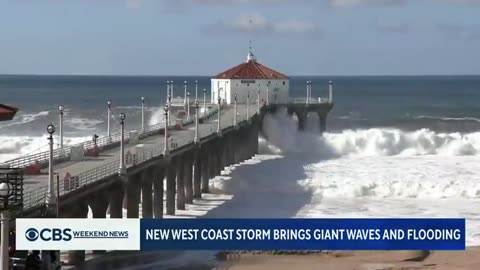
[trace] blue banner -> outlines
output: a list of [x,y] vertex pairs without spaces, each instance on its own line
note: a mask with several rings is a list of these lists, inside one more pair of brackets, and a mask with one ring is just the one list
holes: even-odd
[[465,219],[141,219],[140,250],[465,250]]

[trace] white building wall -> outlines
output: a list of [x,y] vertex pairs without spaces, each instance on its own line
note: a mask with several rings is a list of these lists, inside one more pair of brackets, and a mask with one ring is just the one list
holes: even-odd
[[[258,97],[258,91],[260,88],[260,102],[266,102],[267,98],[267,92],[269,92],[269,101],[271,104],[276,103],[287,103],[289,96],[289,79],[271,80],[251,80],[247,79],[241,80],[230,80],[212,79],[212,95],[211,102],[217,103],[217,99],[220,88],[221,99],[226,101],[227,104],[233,104],[235,94],[237,94],[237,100],[238,104],[246,104],[248,94],[250,91],[250,103],[252,104],[256,102]],[[270,82],[269,90],[267,91],[267,85]],[[226,89],[226,92],[223,90]]]

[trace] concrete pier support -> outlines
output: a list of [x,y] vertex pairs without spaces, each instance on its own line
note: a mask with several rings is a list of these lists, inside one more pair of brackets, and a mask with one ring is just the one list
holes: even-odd
[[[88,214],[88,204],[82,201],[74,203],[76,204],[69,205],[68,210],[62,211],[62,218],[87,218]],[[85,250],[73,250],[71,251],[67,251],[67,253],[63,260],[65,265],[79,265],[85,261]]]
[[211,161],[209,153],[206,151],[202,151],[201,154],[202,159],[201,166],[202,167],[201,172],[201,192],[204,193],[209,193],[209,174],[211,170]]
[[135,175],[129,176],[128,182],[126,183],[125,187],[127,216],[127,218],[139,218],[139,214],[140,192],[140,184],[142,180],[141,178],[142,176],[141,174],[137,174]]
[[93,197],[93,195],[89,198],[88,199],[90,208],[92,211],[92,217],[95,218],[106,218],[106,215],[107,209],[109,205],[109,201],[107,197],[101,195],[104,195],[102,194],[95,194]]
[[110,202],[109,208],[110,214],[110,218],[122,218],[123,214],[123,207],[124,187],[124,183],[119,178],[110,188],[110,194],[109,198]]
[[216,161],[217,163],[216,168],[215,175],[221,175],[221,172],[224,168],[224,146],[223,139],[218,139],[217,144],[217,148]]
[[141,191],[142,193],[141,199],[142,207],[142,218],[153,218],[153,188],[154,172],[154,168],[150,168],[145,171],[142,175]]
[[303,113],[297,113],[298,125],[298,130],[302,131],[305,130],[306,125],[306,121],[307,115]]
[[233,134],[229,134],[226,138],[226,146],[227,164],[225,165],[230,166],[235,164],[234,145],[233,146],[234,140],[234,136]]
[[176,188],[176,195],[177,193],[176,200],[176,205],[178,210],[185,210],[185,185],[184,178],[185,172],[184,165],[185,161],[184,157],[180,156],[179,155],[177,162],[177,167]]
[[[106,217],[107,210],[109,206],[109,203],[108,196],[102,196],[105,194],[101,194],[95,193],[97,194],[94,194],[88,198],[88,203],[92,212],[92,218],[98,219],[100,218],[105,219]],[[101,254],[106,253],[106,251],[98,250],[92,251],[93,254]]]
[[327,125],[326,116],[320,113],[318,113],[319,121],[320,133],[322,134],[326,131]]
[[256,121],[255,119],[255,123],[254,121],[253,126],[255,134],[255,139],[254,144],[255,144],[254,148],[255,150],[255,154],[259,154],[259,144],[258,140],[260,133],[260,124],[257,119]]
[[163,203],[164,187],[165,169],[161,167],[157,167],[154,171],[153,188],[153,207],[154,217],[157,218],[163,218]]
[[211,147],[212,146],[209,150],[209,179],[211,179],[215,177],[217,173],[217,168],[218,164],[217,159],[217,154],[215,150],[216,145],[212,143]]
[[198,199],[202,198],[201,197],[201,186],[202,171],[203,173],[202,166],[202,156],[201,149],[197,147],[195,150],[194,156],[193,167],[194,165],[194,170],[193,175],[194,173],[193,182],[193,198]]
[[169,215],[175,215],[175,204],[176,182],[176,177],[177,161],[178,163],[177,158],[172,158],[168,167],[167,172],[167,185],[166,192],[167,190],[166,199],[166,214]]
[[185,203],[188,204],[193,204],[193,159],[194,153],[188,153],[185,155],[184,162],[184,175],[185,195]]
[[231,149],[232,153],[231,153],[233,160],[233,164],[237,164],[241,162],[240,161],[239,151],[241,147],[241,144],[239,135],[239,131],[236,132],[236,133],[232,135],[231,142]]

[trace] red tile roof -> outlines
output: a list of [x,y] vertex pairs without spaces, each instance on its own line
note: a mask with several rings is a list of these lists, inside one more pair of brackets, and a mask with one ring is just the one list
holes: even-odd
[[0,104],[0,121],[4,121],[13,119],[14,116],[18,110],[18,109],[13,107],[2,104]]
[[267,67],[255,61],[249,61],[244,63],[243,63],[223,72],[219,74],[214,77],[216,79],[287,79],[289,78],[285,75]]

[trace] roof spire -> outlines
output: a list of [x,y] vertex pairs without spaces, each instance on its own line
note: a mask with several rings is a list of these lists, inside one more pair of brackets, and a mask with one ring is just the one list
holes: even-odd
[[253,21],[251,16],[250,18],[249,21],[249,30],[250,34],[249,47],[249,52],[247,58],[247,62],[254,61],[256,61],[256,58],[254,54],[253,53],[252,44],[251,33]]

